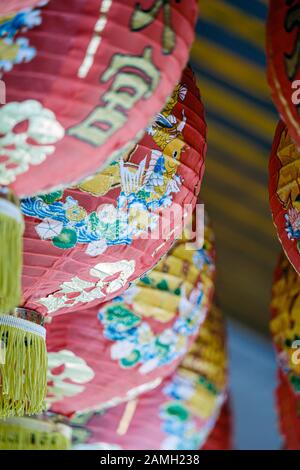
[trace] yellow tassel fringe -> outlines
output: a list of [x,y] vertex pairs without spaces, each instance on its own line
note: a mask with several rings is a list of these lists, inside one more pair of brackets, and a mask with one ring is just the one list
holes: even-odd
[[0,450],[68,450],[71,446],[71,429],[65,425],[50,423],[36,419],[24,418],[13,418],[0,422]]
[[22,215],[20,211],[16,205],[8,200],[0,198],[0,281],[0,312],[7,313],[14,308],[19,305],[21,296],[21,282],[22,260],[22,237],[24,229],[24,225]]
[[47,356],[45,340],[45,329],[42,327],[26,320],[6,315],[0,315],[0,418],[6,418],[12,416],[21,416],[41,413],[44,408],[44,400],[46,395],[47,385]]

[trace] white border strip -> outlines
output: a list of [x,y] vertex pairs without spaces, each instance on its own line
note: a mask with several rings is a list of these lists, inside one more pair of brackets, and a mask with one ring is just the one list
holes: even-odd
[[31,333],[35,334],[39,336],[45,340],[46,336],[46,329],[40,325],[34,323],[20,318],[9,315],[1,315],[0,313],[0,325],[4,325],[16,328]]

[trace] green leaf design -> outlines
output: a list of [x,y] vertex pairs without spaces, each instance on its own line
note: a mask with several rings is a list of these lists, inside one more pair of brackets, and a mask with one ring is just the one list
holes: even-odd
[[108,321],[113,322],[117,322],[127,326],[127,327],[131,328],[137,325],[141,322],[141,319],[130,310],[126,308],[123,304],[119,304],[115,305],[112,305],[108,307],[106,312]]
[[153,283],[150,277],[146,276],[144,276],[144,277],[140,279],[140,283],[141,282],[146,285],[152,285]]
[[89,221],[92,231],[96,231],[100,223],[99,218],[96,212],[92,212],[89,217]]
[[294,374],[290,374],[289,378],[292,385],[295,391],[298,392],[300,391],[300,377]]
[[75,230],[67,228],[64,228],[59,235],[53,238],[52,241],[53,245],[59,248],[63,249],[67,249],[71,248],[75,246],[77,242],[77,235]]
[[128,368],[132,367],[137,363],[139,362],[141,355],[139,351],[137,350],[133,350],[131,354],[127,357],[126,358],[122,358],[120,362],[121,366]]
[[169,286],[166,280],[162,280],[157,284],[157,288],[160,290],[165,291],[169,291]]
[[177,402],[170,402],[165,405],[164,410],[167,414],[178,419],[179,420],[183,422],[188,420],[190,415],[188,409],[179,403]]
[[57,191],[44,195],[42,195],[40,196],[43,201],[48,204],[51,204],[58,200],[62,198],[63,194],[63,193],[62,189],[61,191]]
[[181,288],[179,287],[175,289],[174,293],[176,296],[180,296],[181,294]]

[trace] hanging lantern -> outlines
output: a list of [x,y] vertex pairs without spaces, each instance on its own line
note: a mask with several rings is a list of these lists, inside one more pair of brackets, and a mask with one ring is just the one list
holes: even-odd
[[[213,307],[203,325],[195,342],[175,373],[167,378],[155,389],[136,397],[132,394],[129,402],[110,408],[95,412],[90,411],[78,412],[71,417],[48,413],[42,418],[55,425],[57,431],[59,423],[72,429],[73,448],[116,449],[159,449],[190,450],[202,448],[216,423],[222,422],[222,433],[228,424],[228,413],[225,409],[218,420],[223,405],[226,399],[227,377],[227,360],[225,346],[225,335],[223,319],[219,309]],[[60,375],[61,364],[57,360],[55,374],[50,375],[53,380],[52,389],[57,391],[62,385],[62,379],[68,380],[63,387],[69,392],[84,387],[84,382],[90,374],[81,359],[81,363],[71,351],[65,351],[65,356],[69,355],[71,375]],[[14,430],[10,430],[10,420],[0,422],[0,444],[5,449],[8,434],[13,434]],[[17,420],[21,435],[26,435],[26,419],[21,418]],[[81,408],[80,395],[76,395],[79,399],[76,411]],[[212,431],[215,446],[216,444],[216,431]],[[16,436],[15,441],[19,443],[21,439]],[[53,359],[50,352],[50,364]]]
[[134,0],[123,1],[81,0],[51,0],[44,8],[35,11],[25,10],[18,26],[7,24],[6,48],[0,49],[0,66],[6,86],[6,102],[0,110],[0,138],[1,160],[0,185],[9,186],[20,197],[51,191],[81,180],[98,170],[107,160],[120,155],[120,150],[136,139],[139,132],[146,128],[152,118],[161,108],[179,80],[188,58],[189,48],[193,39],[193,29],[197,13],[197,2],[193,0],[177,2],[153,0],[147,9]]
[[279,428],[284,441],[284,450],[300,450],[300,428],[299,397],[297,397],[286,375],[280,370],[278,372],[278,385],[276,391],[276,398],[278,414]]
[[[168,252],[176,238],[180,237],[195,207],[204,169],[204,159],[206,148],[203,109],[192,71],[188,68],[165,108],[138,144],[117,163],[76,187],[42,196],[21,200],[21,210],[25,218],[23,285],[23,307],[36,310],[44,316],[60,314],[100,304],[122,293],[131,282],[142,276],[156,265],[160,258]],[[170,129],[161,123],[163,119],[172,124]]]
[[[76,187],[21,200],[21,212],[25,215],[24,258],[22,278],[22,320],[15,317],[12,325],[11,315],[0,315],[0,323],[4,335],[7,328],[17,330],[19,339],[23,346],[23,334],[34,336],[43,349],[45,332],[41,326],[33,331],[30,322],[25,323],[27,310],[33,310],[40,321],[45,316],[68,312],[98,305],[121,293],[136,279],[154,266],[158,261],[172,246],[176,237],[180,235],[185,222],[195,206],[204,169],[204,157],[206,149],[205,136],[206,127],[203,118],[203,108],[192,72],[187,68],[180,84],[176,88],[166,107],[149,128],[142,140],[117,163]],[[18,398],[19,406],[13,406],[15,394],[15,376],[9,360],[0,370],[6,377],[5,395],[10,411],[0,407],[0,413],[37,413],[37,408],[27,404],[25,408],[22,399],[28,392],[20,374],[19,379],[25,388]],[[32,366],[40,378],[39,391],[45,392],[45,349],[34,362],[30,355],[19,356],[16,340],[10,344],[18,357],[19,366],[23,371]]]
[[299,38],[299,23],[300,5],[298,1],[277,0],[269,2],[269,12],[267,24],[267,44],[268,79],[271,89],[274,102],[279,112],[286,124],[292,138],[300,145],[300,119],[298,110],[300,99],[299,87],[300,71],[299,67],[300,63],[299,46],[298,42]]
[[300,355],[299,351],[300,343],[300,278],[284,256],[281,256],[274,275],[274,280],[272,289],[271,312],[271,320],[270,327],[277,355],[278,364],[281,369],[285,373],[290,384],[296,394],[300,394]]
[[217,420],[226,396],[226,377],[227,363],[225,349],[223,320],[220,311],[214,307],[210,312],[205,322],[200,330],[198,338],[176,372],[170,377],[165,379],[159,387],[124,404],[94,414],[88,413],[78,413],[66,423],[73,428],[73,442],[76,447],[86,444],[91,445],[104,442],[122,449],[158,449],[189,450],[198,449],[202,447]]
[[297,146],[291,138],[289,133],[283,122],[279,122],[275,134],[269,166],[269,189],[270,205],[274,223],[276,227],[279,239],[286,254],[292,264],[298,273],[300,273],[300,193],[299,185],[300,181],[299,174],[299,162],[300,152]]
[[[77,410],[96,409],[115,405],[160,384],[162,378],[171,374],[182,359],[194,340],[205,318],[210,305],[214,287],[214,256],[213,235],[209,225],[205,233],[205,243],[203,248],[198,250],[185,249],[186,241],[180,241],[159,264],[136,285],[132,286],[122,295],[103,305],[70,314],[57,316],[49,325],[47,329],[48,338],[47,345],[49,362],[48,389],[48,401],[53,411],[69,416]],[[82,378],[81,365],[85,368],[88,379],[80,385]],[[62,370],[62,376],[55,371],[59,366]],[[69,391],[70,381],[74,384]]]

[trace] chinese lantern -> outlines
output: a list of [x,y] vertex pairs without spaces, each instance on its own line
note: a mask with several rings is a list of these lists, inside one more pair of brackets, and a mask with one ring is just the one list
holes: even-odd
[[299,402],[299,397],[292,388],[287,376],[280,369],[278,372],[278,383],[276,391],[276,399],[280,432],[284,440],[284,449],[289,450],[300,450],[300,425]]
[[22,418],[10,418],[0,422],[0,450],[66,450],[70,448],[72,432],[71,428],[61,423],[54,423],[49,420],[44,419]]
[[[188,58],[188,51],[193,38],[193,29],[197,11],[196,1],[185,0],[178,2],[156,0],[145,10],[137,1],[105,0],[52,0],[41,9],[20,11],[14,18],[0,17],[0,66],[6,90],[6,101],[0,109],[0,187],[4,188],[1,192],[0,220],[1,224],[0,239],[7,261],[1,267],[0,297],[3,301],[3,309],[7,311],[17,305],[20,256],[20,233],[23,229],[20,212],[12,203],[10,191],[20,198],[53,191],[81,181],[100,169],[141,137],[141,133],[161,108],[177,83]],[[167,119],[162,125],[168,126]],[[14,274],[13,266],[18,268]]]
[[[0,147],[3,158],[1,165],[0,184],[10,186],[19,197],[51,191],[81,180],[98,170],[113,155],[117,156],[149,123],[151,119],[161,108],[179,80],[188,58],[188,51],[193,38],[193,29],[197,12],[196,1],[186,1],[176,2],[156,0],[146,9],[134,0],[127,1],[75,0],[51,0],[46,6],[24,16],[22,28],[28,28],[21,37],[8,25],[10,45],[16,47],[21,38],[27,44],[21,58],[16,59],[12,50],[2,50],[0,54],[7,94],[7,103],[0,109],[1,127]],[[27,48],[31,48],[30,57],[26,56]],[[14,152],[8,150],[11,145],[15,145]],[[30,30],[33,22],[37,26]]]
[[272,288],[271,311],[271,318],[270,327],[277,356],[278,363],[281,369],[286,375],[289,382],[295,393],[300,393],[300,357],[299,353],[300,339],[300,280],[298,275],[285,257],[282,255],[274,274],[274,279]]
[[200,330],[198,338],[176,372],[170,377],[165,379],[159,387],[126,403],[92,415],[88,413],[76,414],[67,424],[73,426],[73,443],[77,446],[81,444],[94,444],[100,442],[105,442],[123,449],[158,449],[189,450],[198,449],[202,447],[216,422],[226,395],[226,375],[227,363],[225,351],[223,320],[219,310],[214,307],[210,312],[205,322]]
[[[188,68],[165,108],[152,124],[143,138],[131,151],[124,154],[122,160],[88,180],[73,188],[22,200],[21,209],[25,217],[24,252],[22,283],[22,320],[15,317],[13,326],[10,315],[0,315],[0,323],[4,331],[8,328],[19,331],[20,341],[25,329],[28,334],[34,335],[30,324],[22,322],[26,317],[26,310],[34,311],[39,321],[45,316],[91,307],[122,293],[129,284],[154,266],[157,262],[171,247],[176,237],[181,233],[185,220],[195,206],[204,169],[204,158],[206,149],[205,136],[206,127],[203,118],[203,108],[192,72]],[[1,373],[7,376],[6,396],[12,410],[14,387],[8,386],[14,379],[13,370],[8,362],[5,367],[0,365]],[[44,384],[46,368],[40,367],[29,358],[25,365],[26,356],[22,356],[20,365],[24,370],[32,366],[42,380],[39,390],[45,390]],[[44,347],[44,330],[39,326],[39,337],[34,338]],[[17,353],[17,343],[13,342],[10,347]],[[41,352],[39,360],[45,363],[45,354]],[[27,406],[25,411],[29,413],[31,408]]]
[[[213,234],[208,226],[205,235],[205,243],[202,249],[192,251],[185,248],[185,241],[180,241],[159,264],[136,285],[131,287],[121,296],[117,297],[112,301],[98,307],[55,317],[47,329],[47,345],[49,361],[48,384],[48,402],[51,406],[51,410],[69,416],[77,410],[96,409],[102,407],[113,406],[160,383],[163,377],[170,375],[175,369],[191,345],[205,318],[210,305],[214,288],[213,283],[215,269],[214,264]],[[86,370],[87,380],[82,380],[83,370]],[[73,389],[69,391],[70,381],[74,382]],[[58,367],[62,369],[62,375],[56,373]],[[75,385],[82,382],[82,386]]]
[[[58,414],[48,413],[44,418],[56,425],[63,424],[72,428],[72,440],[74,448],[131,449],[159,449],[190,450],[202,448],[217,421],[226,397],[227,377],[227,361],[225,347],[224,326],[221,314],[217,308],[213,307],[200,330],[196,341],[176,372],[164,379],[160,386],[135,398],[131,398],[127,403],[94,412],[90,411],[79,412],[68,418]],[[78,363],[73,355],[72,369],[81,368],[81,381],[77,380],[76,387],[82,385],[87,374],[87,370]],[[10,420],[0,423],[0,442],[6,443]],[[23,418],[19,418],[17,422],[26,436],[27,432],[23,425]],[[71,393],[74,382],[70,381],[65,385]],[[221,419],[224,430],[226,420],[223,415]],[[59,377],[53,387],[59,387]],[[55,373],[59,376],[59,363]],[[15,440],[19,443],[21,439],[16,436]],[[81,407],[79,400],[77,410]]]
[[279,122],[275,134],[269,166],[269,191],[270,205],[274,223],[276,227],[279,239],[287,256],[297,272],[300,273],[300,195],[299,184],[300,180],[299,175],[299,160],[300,152],[297,146],[291,138],[289,133],[283,122]]
[[300,59],[298,43],[299,35],[299,25],[300,1],[275,0],[269,2],[269,12],[267,24],[267,40],[266,45],[267,49],[268,79],[272,92],[273,100],[279,112],[287,126],[291,137],[300,145],[300,120],[298,109],[300,98],[298,81],[300,77],[299,59]]

